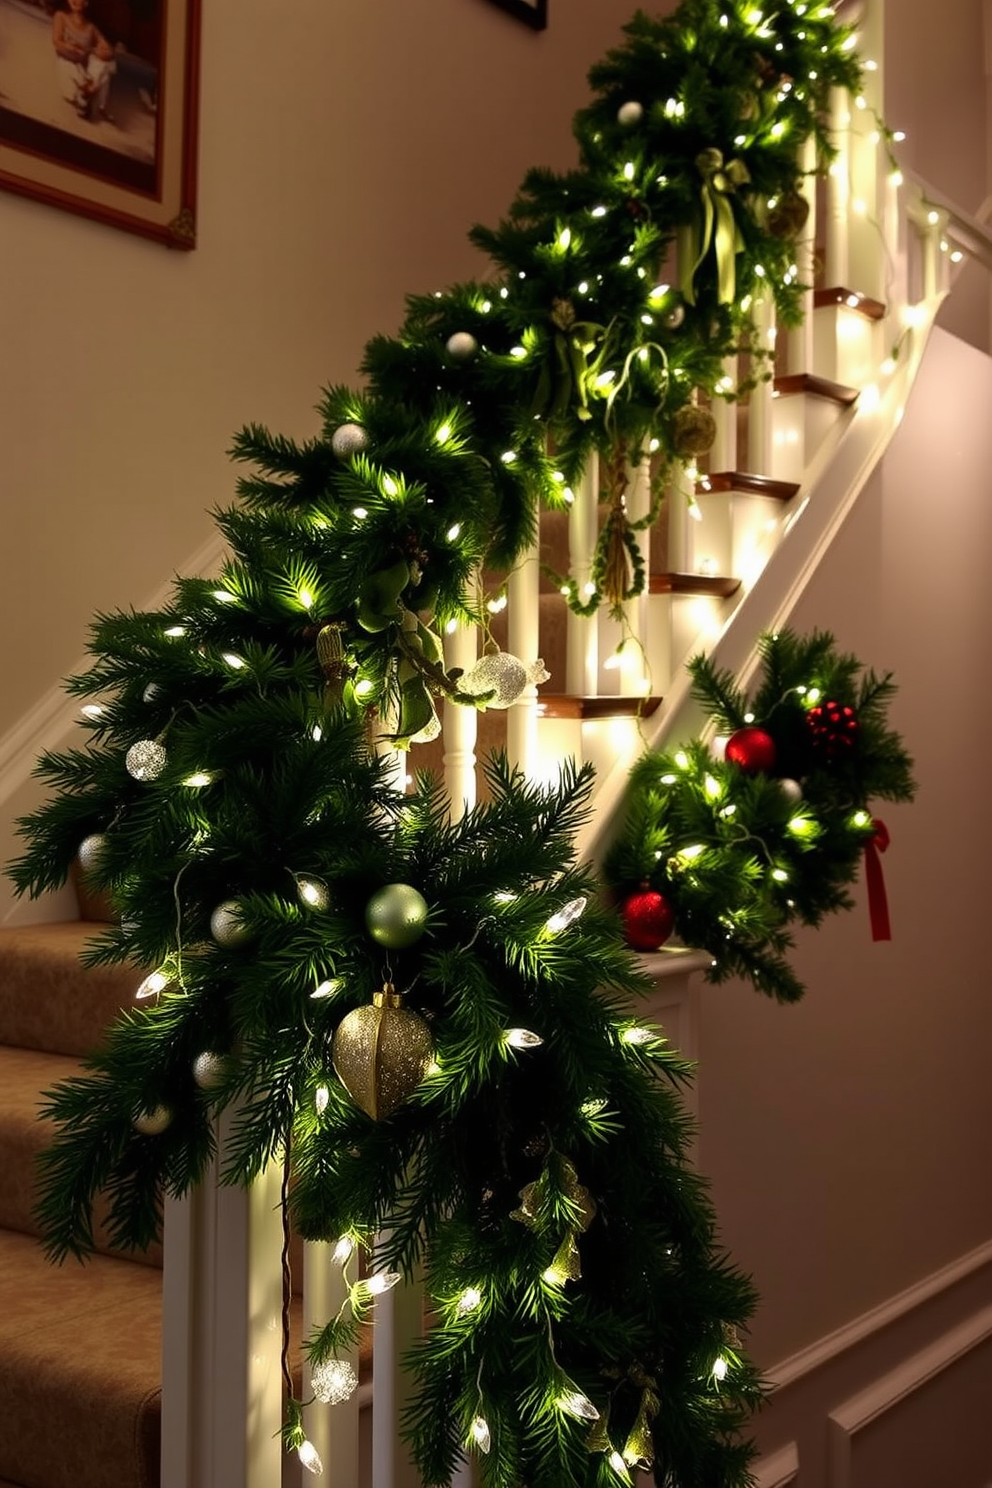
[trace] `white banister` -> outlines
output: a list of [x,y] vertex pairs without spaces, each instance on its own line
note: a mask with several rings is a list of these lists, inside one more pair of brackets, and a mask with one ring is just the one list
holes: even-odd
[[802,296],[802,322],[787,332],[787,370],[790,375],[810,374],[813,369],[814,260],[817,225],[816,200],[816,153],[815,142],[811,136],[800,149],[797,163],[802,181],[800,192],[808,208],[807,223],[795,243],[795,262],[799,283],[805,286]]
[[824,279],[827,287],[846,286],[849,278],[849,250],[848,219],[850,207],[850,96],[847,89],[833,88],[830,97],[829,124],[831,142],[838,152],[828,169],[826,184]]
[[755,297],[752,309],[753,334],[756,348],[767,356],[757,358],[754,367],[760,379],[750,393],[748,427],[748,468],[751,473],[769,475],[772,467],[772,414],[774,355],[776,329],[773,297],[768,290]]
[[[443,706],[442,735],[445,747],[443,757],[445,786],[451,803],[452,817],[457,820],[476,803],[476,769],[477,714],[474,708],[459,705],[446,700]],[[478,637],[476,625],[463,625],[454,627],[444,638],[445,665],[448,670],[457,667],[467,672],[477,660]]]
[[[540,628],[540,567],[538,546],[533,544],[510,572],[508,583],[508,650],[528,665],[535,660]],[[521,697],[507,712],[507,751],[511,763],[519,766],[529,778],[536,769],[538,742],[537,686],[529,683]],[[551,678],[551,686],[554,691],[563,691],[564,678]]]
[[[359,1481],[359,1419],[360,1399],[357,1391],[348,1400],[332,1406],[315,1400],[304,1407],[304,1424],[308,1439],[313,1443],[323,1462],[325,1488],[354,1488]],[[309,1242],[304,1247],[303,1306],[303,1340],[335,1317],[344,1302],[348,1290],[341,1266],[332,1260],[333,1246],[322,1242]],[[359,1371],[359,1350],[356,1345],[352,1350],[340,1350],[337,1357],[351,1365],[357,1378]],[[310,1394],[308,1365],[304,1362],[303,1375],[303,1396],[306,1400]]]
[[[576,582],[580,599],[584,601],[588,598],[586,587],[590,581],[593,559],[598,533],[599,474],[597,457],[592,454],[581,479],[577,484],[569,511],[569,555],[571,572]],[[578,696],[598,695],[598,629],[595,619],[589,621],[569,610],[566,619],[566,692]]]
[[[646,667],[646,652],[649,597],[646,590],[624,605],[624,629],[622,649],[620,653],[620,690],[622,694],[640,696],[645,693],[648,683]],[[651,501],[650,478],[650,462],[645,458],[627,470],[626,511],[630,520],[637,521],[648,515]],[[650,568],[650,531],[646,528],[633,535],[647,575]]]
[[219,1182],[233,1117],[228,1111],[219,1120],[218,1152],[204,1181],[186,1198],[165,1200],[163,1310],[162,1488],[270,1488],[280,1480],[283,1391],[281,1369],[282,1325],[282,1167],[273,1162],[248,1190]]
[[[713,399],[711,410],[716,426],[716,435],[709,454],[708,465],[711,472],[731,471],[737,469],[737,423],[739,402],[717,397]],[[724,358],[722,365],[722,377],[727,392],[736,393],[739,377],[739,358],[735,355]]]

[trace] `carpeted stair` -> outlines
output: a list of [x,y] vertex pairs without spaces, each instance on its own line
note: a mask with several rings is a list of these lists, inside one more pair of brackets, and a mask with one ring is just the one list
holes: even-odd
[[133,1001],[135,971],[120,968],[82,969],[79,952],[97,927],[83,921],[0,930],[0,1488],[154,1488],[159,1483],[161,1258],[158,1252],[136,1259],[115,1255],[106,1244],[84,1267],[72,1261],[55,1268],[44,1258],[32,1217],[36,1157],[51,1132],[36,1116],[41,1093],[76,1071],[81,1057],[94,1048],[118,1010]]

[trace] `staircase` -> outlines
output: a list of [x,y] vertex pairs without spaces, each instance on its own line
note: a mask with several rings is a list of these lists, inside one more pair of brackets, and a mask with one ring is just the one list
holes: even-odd
[[73,1075],[119,1009],[133,1001],[134,975],[121,968],[80,971],[78,954],[97,926],[83,921],[0,930],[0,1401],[0,1483],[11,1488],[151,1488],[158,1483],[161,1430],[161,1251],[157,1248],[135,1258],[123,1258],[98,1236],[98,1252],[85,1268],[72,1262],[54,1269],[43,1256],[32,1217],[35,1162],[46,1136],[37,1116],[40,1092]]
[[[443,770],[453,802],[476,799],[476,756],[504,744],[534,777],[551,776],[568,753],[596,763],[600,779],[594,817],[579,845],[582,855],[598,859],[615,824],[629,766],[640,750],[699,730],[682,663],[700,647],[746,678],[756,635],[783,622],[898,425],[948,273],[953,244],[985,258],[992,240],[980,225],[919,185],[883,180],[874,143],[844,127],[841,166],[818,203],[821,283],[809,293],[807,324],[777,345],[776,376],[742,405],[717,403],[717,442],[707,463],[672,489],[662,530],[642,535],[649,579],[646,593],[628,604],[622,624],[603,616],[590,623],[568,614],[543,567],[586,575],[598,522],[596,472],[590,471],[567,516],[546,516],[539,544],[509,580],[507,607],[492,614],[491,638],[527,662],[542,655],[555,680],[506,713],[473,714],[446,704],[443,737],[395,766]],[[0,1488],[266,1488],[300,1468],[280,1462],[279,1340],[271,1324],[281,1308],[280,1231],[267,1177],[252,1196],[210,1189],[166,1206],[165,1334],[163,1339],[163,1255],[123,1258],[102,1240],[88,1267],[51,1268],[38,1247],[32,1215],[33,1166],[46,1132],[36,1117],[40,1092],[71,1076],[116,1013],[132,1002],[136,975],[120,969],[81,970],[77,959],[93,924],[84,921],[0,929]],[[395,1360],[404,1335],[419,1326],[417,1298],[400,1292],[378,1305],[376,1374],[349,1406],[335,1409],[333,1442],[326,1412],[306,1420],[332,1488],[353,1488],[360,1479],[383,1488],[416,1488],[395,1439],[403,1385]],[[650,959],[658,989],[652,1011],[677,1045],[693,1053],[692,975],[708,958],[678,947]],[[333,1301],[319,1247],[309,1247],[293,1271],[304,1284],[295,1317],[326,1316]],[[878,219],[848,234],[843,204],[852,179],[874,192]],[[446,638],[447,664],[467,666],[479,654],[480,636],[463,630]],[[631,470],[627,504],[636,518],[646,497],[646,470]],[[775,346],[768,305],[755,308],[759,330]]]

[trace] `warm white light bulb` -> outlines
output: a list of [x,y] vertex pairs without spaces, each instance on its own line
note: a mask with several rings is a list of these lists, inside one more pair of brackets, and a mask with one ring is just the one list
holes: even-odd
[[712,1368],[712,1373],[713,1377],[717,1382],[721,1382],[726,1379],[729,1367],[728,1362],[724,1356],[720,1355],[714,1361]]
[[212,597],[222,603],[230,604],[231,603],[237,603],[238,596],[226,589],[219,589],[212,591]]
[[617,1474],[627,1482],[632,1481],[625,1462],[619,1451],[613,1450],[610,1454],[608,1460],[611,1467]]
[[382,482],[382,488],[387,496],[394,497],[398,494],[399,490],[398,482],[389,474],[384,474]]
[[146,977],[137,988],[135,995],[136,1000],[142,1000],[157,995],[169,985],[170,977],[163,971],[157,970]]
[[481,1415],[477,1415],[471,1423],[470,1432],[471,1439],[480,1452],[488,1454],[491,1448],[491,1433],[487,1422]]
[[477,1287],[467,1287],[457,1301],[457,1312],[462,1315],[469,1313],[480,1305],[482,1298],[482,1292]]
[[326,1111],[330,1097],[330,1091],[328,1086],[323,1084],[318,1086],[315,1092],[315,1108],[318,1115],[322,1115]]
[[356,1247],[354,1241],[348,1236],[342,1236],[337,1242],[332,1253],[332,1260],[335,1264],[344,1265],[354,1253]]
[[309,610],[313,607],[315,600],[313,593],[305,587],[299,590],[298,596],[301,606],[307,610]]
[[203,788],[211,783],[212,777],[208,772],[201,771],[193,774],[185,778],[183,782],[184,785],[191,788]]
[[323,1471],[323,1463],[315,1446],[306,1438],[297,1449],[299,1459],[303,1467],[314,1475],[321,1475]]
[[586,908],[587,900],[586,896],[580,896],[564,905],[560,910],[550,917],[546,923],[546,930],[550,933],[557,933],[565,929],[580,917]]
[[621,1035],[622,1040],[626,1043],[637,1046],[652,1042],[656,1036],[652,1030],[643,1026],[636,1025],[624,1029]]
[[312,908],[325,909],[328,903],[328,891],[325,885],[318,881],[300,877],[297,881],[297,886],[300,899]]
[[438,429],[435,436],[436,442],[442,445],[448,442],[452,435],[452,426],[448,423],[444,423]]
[[446,537],[449,542],[455,542],[460,535],[461,529],[461,524],[455,523],[447,530]]
[[390,1290],[402,1280],[401,1272],[380,1272],[368,1278],[362,1285],[368,1293],[374,1296],[380,1295]]
[[600,1413],[587,1396],[580,1391],[574,1390],[561,1396],[558,1401],[559,1409],[577,1419],[589,1421],[595,1421],[599,1419]]
[[543,1038],[532,1031],[525,1028],[510,1028],[503,1033],[503,1041],[508,1046],[520,1050],[525,1050],[537,1047],[543,1044]]
[[558,247],[562,250],[566,250],[570,247],[572,237],[570,229],[566,226],[559,235],[558,240]]
[[336,977],[327,979],[319,983],[311,993],[310,996],[312,1000],[320,1000],[332,996],[335,992],[339,990],[342,983],[341,979]]
[[245,659],[232,652],[222,654],[222,660],[230,667],[234,670],[238,670],[243,669],[246,665]]

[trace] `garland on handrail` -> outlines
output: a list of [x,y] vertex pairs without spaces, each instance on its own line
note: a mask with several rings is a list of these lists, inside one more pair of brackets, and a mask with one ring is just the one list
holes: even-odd
[[[596,452],[614,473],[653,454],[664,467],[705,448],[709,399],[737,394],[722,384],[724,356],[748,343],[750,297],[770,290],[786,323],[799,312],[793,241],[804,225],[796,149],[812,133],[822,167],[831,152],[819,118],[831,87],[859,85],[851,35],[823,4],[790,0],[768,15],[738,0],[689,0],[668,20],[633,19],[624,42],[592,74],[596,98],[577,118],[578,169],[530,173],[506,223],[474,235],[499,270],[495,279],[412,299],[401,334],[368,343],[365,390],[329,389],[318,437],[301,444],[249,425],[232,452],[255,468],[238,482],[239,503],[216,517],[231,554],[217,579],[181,579],[162,612],[102,615],[93,627],[91,669],[68,684],[85,702],[86,746],[41,759],[53,798],[22,824],[29,845],[11,873],[21,893],[59,886],[77,858],[121,918],[95,942],[89,960],[142,967],[136,1000],[82,1074],[50,1092],[55,1139],[44,1160],[40,1218],[51,1256],[84,1255],[99,1241],[93,1202],[103,1192],[111,1243],[142,1248],[158,1233],[162,1193],[183,1195],[202,1179],[214,1150],[217,1113],[230,1107],[234,1133],[223,1155],[226,1181],[248,1185],[274,1157],[293,1167],[287,1197],[303,1235],[334,1242],[342,1265],[358,1245],[372,1252],[371,1273],[348,1284],[342,1312],[308,1341],[313,1395],[336,1402],[354,1386],[348,1352],[379,1291],[424,1267],[433,1323],[412,1361],[417,1383],[406,1426],[424,1483],[446,1484],[467,1451],[493,1488],[606,1486],[652,1466],[658,1483],[743,1488],[751,1449],[738,1433],[760,1390],[737,1335],[754,1306],[749,1284],[719,1255],[705,1187],[686,1161],[687,1122],[673,1090],[688,1069],[629,1004],[646,986],[571,854],[589,775],[566,768],[558,788],[536,789],[497,761],[488,766],[492,801],[451,826],[443,798],[427,784],[406,797],[389,790],[372,744],[387,737],[403,748],[437,732],[437,701],[504,707],[538,671],[511,657],[486,658],[467,676],[444,666],[439,630],[481,613],[470,582],[482,570],[496,589],[535,533],[539,505],[566,506],[581,468]],[[581,605],[636,593],[643,583],[616,479],[600,555],[603,595],[569,593]],[[309,1469],[320,1469],[296,1399],[288,1399],[285,1437]],[[661,282],[678,243],[679,285]]]
[[875,938],[888,938],[888,921],[874,853],[888,844],[885,826],[871,814],[872,798],[906,802],[913,797],[912,763],[898,735],[886,726],[886,709],[896,689],[890,678],[864,669],[854,656],[837,652],[831,634],[817,631],[805,638],[786,631],[760,640],[762,671],[750,697],[730,674],[702,655],[689,663],[695,699],[709,711],[715,739],[644,756],[633,768],[625,829],[607,858],[606,876],[622,899],[627,941],[640,950],[658,950],[672,933],[712,954],[711,982],[743,975],[759,990],[786,1002],[800,997],[805,990],[782,953],[791,947],[790,924],[818,925],[826,914],[851,907],[848,890],[865,858]]

